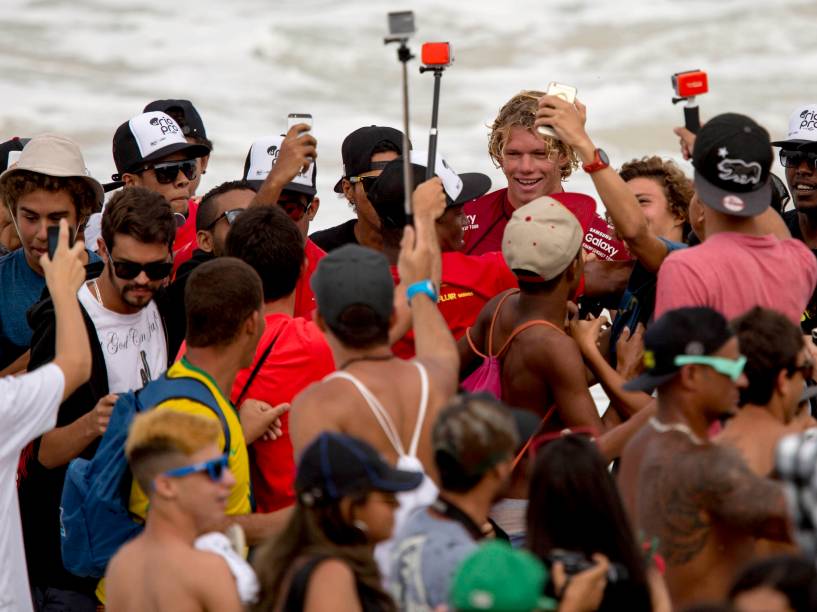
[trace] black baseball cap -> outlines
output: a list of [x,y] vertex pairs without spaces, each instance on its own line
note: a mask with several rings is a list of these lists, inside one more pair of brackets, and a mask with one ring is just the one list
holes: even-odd
[[[381,219],[389,226],[402,229],[406,222],[404,203],[403,159],[399,158],[388,163],[367,192],[367,196]],[[435,175],[441,178],[446,196],[447,206],[460,206],[487,193],[491,187],[491,181],[488,176],[480,173],[467,173],[457,174],[445,160],[438,155],[435,164]],[[426,180],[427,153],[420,151],[411,151],[412,183],[415,187]]]
[[208,148],[212,151],[212,144],[207,137],[205,128],[200,115],[190,100],[182,99],[166,99],[164,100],[155,100],[146,105],[142,112],[160,111],[169,115],[178,123],[184,135],[201,139]]
[[646,369],[644,373],[626,383],[623,388],[628,391],[642,391],[649,392],[671,380],[682,367],[674,364],[676,356],[685,355],[707,356],[717,351],[735,335],[723,315],[708,307],[685,307],[666,312],[648,328],[644,338],[644,364]]
[[715,117],[703,125],[695,140],[692,159],[695,170],[694,184],[697,195],[706,205],[724,214],[742,217],[752,217],[764,212],[770,205],[772,197],[770,174],[773,158],[769,133],[748,116],[728,112]]
[[369,306],[384,322],[390,320],[394,307],[394,283],[388,261],[382,253],[357,245],[345,245],[332,251],[321,259],[311,278],[310,284],[315,296],[318,312],[330,327],[338,327],[339,318],[348,307],[355,305]]
[[195,159],[209,154],[210,149],[203,145],[188,142],[174,119],[162,111],[149,111],[136,116],[119,126],[113,138],[113,156],[118,173],[112,176],[113,181],[121,181],[121,175],[125,173],[141,172],[149,162],[157,161],[173,153],[183,153],[187,159]]
[[421,484],[424,477],[422,472],[399,470],[388,464],[369,443],[348,435],[332,432],[324,432],[305,448],[298,465],[295,486],[296,494],[303,505],[312,506],[333,502],[347,496],[379,491],[397,493],[415,489]]
[[4,172],[19,157],[18,153],[22,151],[25,145],[29,142],[30,138],[13,137],[13,138],[2,143],[0,143],[0,173]]
[[398,152],[402,154],[403,142],[403,132],[390,127],[373,126],[362,127],[349,134],[342,143],[343,177],[339,179],[334,188],[335,193],[343,193],[342,180],[369,171],[379,169],[371,164],[372,151],[382,142],[388,142],[395,146]]

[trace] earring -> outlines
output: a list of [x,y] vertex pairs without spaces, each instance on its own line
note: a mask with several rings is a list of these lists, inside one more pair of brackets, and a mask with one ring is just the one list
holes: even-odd
[[359,519],[355,519],[353,522],[353,526],[358,529],[365,534],[367,534],[369,530],[368,525],[363,521]]

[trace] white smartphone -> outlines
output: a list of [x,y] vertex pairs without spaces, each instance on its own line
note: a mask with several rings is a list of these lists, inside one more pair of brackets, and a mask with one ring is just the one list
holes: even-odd
[[[311,128],[313,125],[313,118],[311,114],[301,113],[290,113],[287,118],[287,134],[294,125],[303,123],[308,124]],[[301,136],[310,132],[309,131],[305,131],[300,133]]]
[[[571,86],[555,82],[550,82],[546,91],[546,95],[554,95],[572,104],[575,100],[577,92],[576,88]],[[544,136],[548,136],[559,139],[556,133],[551,127],[542,125],[537,128],[538,132]]]

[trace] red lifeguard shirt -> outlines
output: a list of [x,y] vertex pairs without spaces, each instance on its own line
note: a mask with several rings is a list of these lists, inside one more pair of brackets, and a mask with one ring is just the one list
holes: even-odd
[[[477,255],[500,250],[504,229],[515,210],[507,198],[507,187],[467,203],[464,207],[465,222],[463,239],[465,244],[463,252],[469,255]],[[549,195],[574,213],[579,220],[585,233],[583,247],[587,253],[595,254],[601,260],[626,260],[632,259],[623,242],[614,238],[609,226],[596,212],[596,201],[584,194],[568,192],[560,192]]]
[[197,247],[196,230],[196,221],[198,206],[198,201],[192,198],[188,200],[188,213],[185,223],[177,229],[173,245],[173,267],[172,274],[174,279],[180,265],[191,259],[193,252]]
[[[244,397],[265,402],[272,406],[292,401],[294,397],[309,385],[322,379],[335,370],[332,353],[323,335],[315,324],[302,318],[279,313],[265,315],[266,329],[258,345],[252,366],[240,371],[236,377],[230,400],[236,402],[256,363],[276,336],[275,344]],[[250,445],[250,473],[257,512],[269,512],[291,505],[294,501],[295,462],[288,427],[288,412],[281,417],[283,435],[274,441],[259,439]]]
[[[507,266],[500,252],[492,252],[477,256],[470,256],[460,252],[443,252],[442,257],[442,276],[438,307],[455,339],[459,339],[473,323],[484,305],[497,294],[507,289],[517,286],[517,279]],[[413,357],[415,353],[413,329],[392,346],[393,350],[399,357],[406,359]],[[392,274],[396,284],[400,282],[396,268],[392,265]]]
[[317,267],[318,263],[327,253],[314,243],[311,239],[307,238],[305,246],[305,253],[307,260],[307,266],[296,286],[294,315],[297,317],[302,317],[308,320],[312,320],[312,314],[316,306],[313,292],[310,283],[311,277]]

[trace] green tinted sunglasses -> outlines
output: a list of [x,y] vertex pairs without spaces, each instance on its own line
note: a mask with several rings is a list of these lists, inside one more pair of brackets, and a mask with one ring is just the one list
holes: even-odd
[[730,359],[721,357],[689,355],[680,355],[675,357],[674,362],[675,366],[681,366],[694,364],[705,365],[710,367],[719,373],[730,378],[733,382],[737,382],[743,371],[747,361],[746,357],[742,355],[737,359]]

